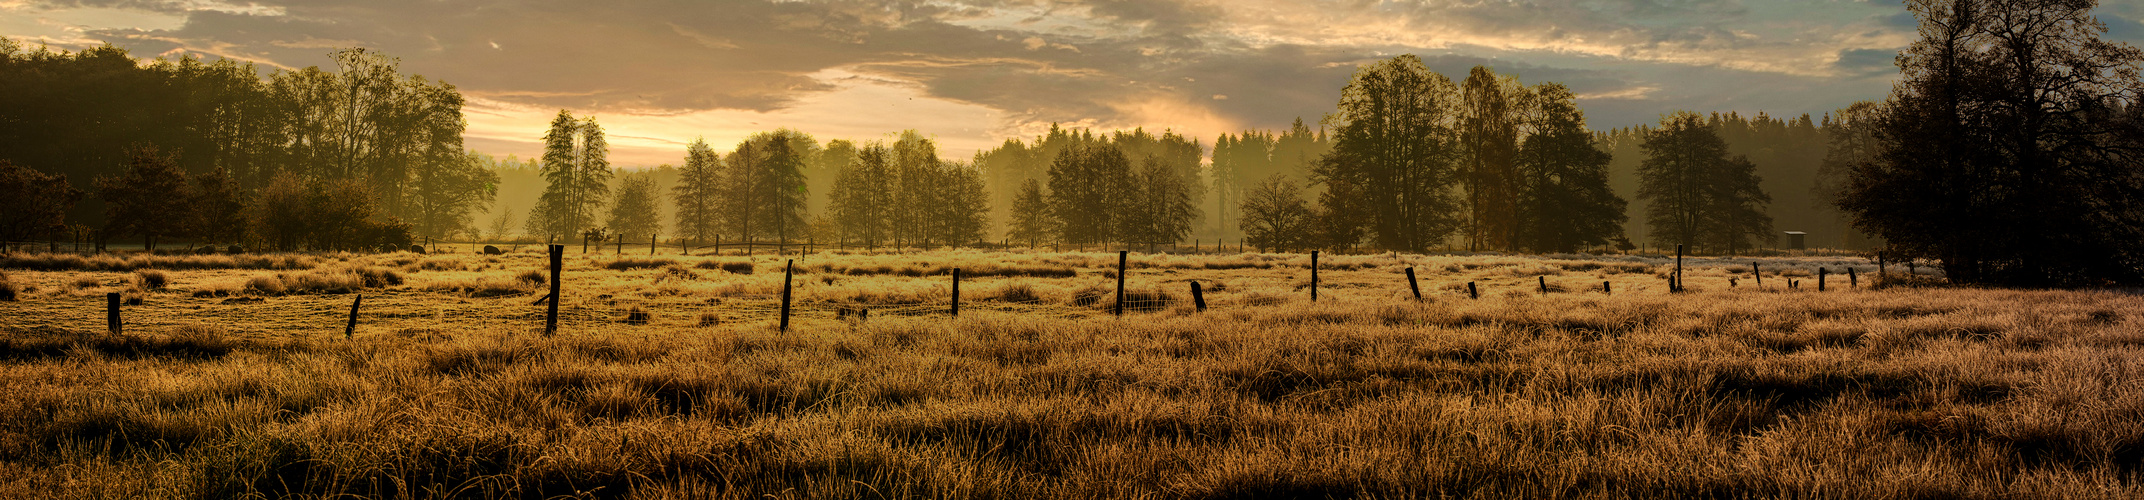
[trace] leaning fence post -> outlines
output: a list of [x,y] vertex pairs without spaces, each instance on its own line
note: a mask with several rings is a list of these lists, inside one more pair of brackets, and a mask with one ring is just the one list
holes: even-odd
[[1475,282],[1470,281],[1467,285],[1468,292],[1471,299],[1478,299],[1479,297],[1478,290]]
[[1418,302],[1422,300],[1421,294],[1413,267],[1408,267],[1405,271],[1409,286],[1415,300]]
[[779,330],[783,332],[788,332],[791,312],[792,291],[793,259],[785,262],[785,271],[784,282]]
[[1850,283],[1850,288],[1858,289],[1858,279],[1856,270],[1852,267],[1848,267],[1848,272]]
[[1752,273],[1755,278],[1757,286],[1762,287],[1762,276],[1758,263],[1753,261],[1751,264],[1752,266]]
[[121,294],[116,292],[112,292],[106,294],[107,302],[107,308],[108,330],[115,335],[122,333],[122,323],[120,314]]
[[1545,276],[1537,276],[1538,283],[1539,287],[1539,293],[1545,296],[1549,292],[1545,282]]
[[1206,304],[1203,295],[1200,283],[1196,281],[1191,281],[1190,286],[1191,292],[1197,311],[1204,312],[1206,308]]
[[1310,288],[1311,300],[1314,302],[1318,300],[1318,292],[1319,278],[1318,269],[1319,251],[1313,250],[1311,254],[1311,284]]
[[354,330],[357,323],[357,317],[362,299],[362,295],[358,294],[353,301],[349,316],[345,334],[346,339],[352,338],[354,334]]
[[564,251],[564,245],[549,245],[550,267],[550,283],[551,293],[546,315],[546,335],[554,335],[557,330],[557,320],[561,289],[561,281],[562,259]]
[[950,314],[957,317],[960,310],[960,268],[952,268],[952,280],[951,303]]
[[1122,316],[1124,303],[1124,294],[1126,275],[1126,265],[1128,261],[1128,251],[1120,251],[1116,298],[1113,308],[1113,313],[1118,316]]
[[655,256],[658,247],[659,239],[657,234],[651,234],[650,247],[650,256]]

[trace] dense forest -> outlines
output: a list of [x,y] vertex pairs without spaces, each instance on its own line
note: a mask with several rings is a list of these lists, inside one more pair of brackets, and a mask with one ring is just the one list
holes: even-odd
[[1242,130],[1206,140],[1168,131],[1057,128],[953,160],[942,158],[935,140],[913,129],[866,140],[821,140],[793,128],[757,133],[724,150],[695,139],[671,166],[613,166],[600,122],[562,109],[543,137],[540,158],[494,157],[462,148],[461,96],[452,85],[400,74],[395,60],[362,48],[333,52],[336,67],[260,73],[253,65],[190,58],[141,60],[110,46],[72,53],[0,41],[0,139],[1,239],[229,243],[277,249],[369,248],[434,238],[555,241],[657,238],[696,245],[727,239],[836,242],[865,246],[965,246],[984,242],[1145,245],[1231,240],[1262,248],[1560,252],[1685,245],[1702,252],[1739,253],[1778,247],[1783,231],[1806,232],[1809,245],[1940,259],[1963,281],[2066,283],[2135,278],[2144,254],[2143,210],[2144,111],[2137,48],[2101,41],[2091,2],[2043,8],[1968,0],[1914,0],[1921,39],[1899,58],[1903,81],[1888,100],[1855,103],[1821,117],[1675,111],[1653,123],[1595,131],[1570,90],[1554,82],[1527,83],[1480,66],[1455,81],[1408,54],[1361,66],[1315,126],[1298,119],[1285,130]]

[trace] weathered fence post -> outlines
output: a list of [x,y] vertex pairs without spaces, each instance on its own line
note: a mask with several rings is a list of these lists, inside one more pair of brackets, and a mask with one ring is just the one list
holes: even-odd
[[1478,299],[1479,297],[1478,290],[1475,282],[1470,281],[1467,285],[1468,292],[1471,299]]
[[560,301],[562,261],[564,249],[564,245],[549,245],[550,281],[550,297],[546,315],[546,335],[554,335],[557,330],[557,323],[558,309]]
[[1676,248],[1676,262],[1674,274],[1674,278],[1671,283],[1671,292],[1680,292],[1683,288],[1683,266],[1684,244],[1678,244]]
[[1856,270],[1852,267],[1848,267],[1848,272],[1850,283],[1850,288],[1858,289],[1858,279]]
[[1612,295],[1612,289],[1610,281],[1603,281],[1603,289],[1604,295]]
[[1204,312],[1206,308],[1206,303],[1203,297],[1202,289],[1200,283],[1196,281],[1191,281],[1190,286],[1191,292],[1197,311]]
[[951,303],[950,314],[957,317],[960,310],[960,268],[952,268],[952,280]]
[[106,294],[107,302],[107,310],[108,328],[109,332],[115,335],[122,333],[122,323],[120,314],[121,298],[121,294],[116,292],[112,292]]
[[1116,294],[1116,299],[1113,308],[1113,313],[1118,316],[1122,316],[1124,303],[1124,293],[1126,277],[1126,267],[1128,260],[1128,251],[1119,251],[1119,264]]
[[1422,300],[1421,294],[1413,267],[1408,267],[1405,271],[1409,286],[1415,300],[1418,302]]
[[650,247],[650,256],[656,255],[657,248],[659,247],[659,241],[658,234],[651,234]]
[[346,339],[352,338],[354,334],[354,330],[357,323],[357,317],[362,300],[362,295],[358,294],[353,301],[349,316],[345,334]]
[[1549,292],[1545,282],[1545,276],[1537,276],[1539,291],[1540,294],[1545,296]]
[[791,312],[792,290],[793,260],[789,260],[785,264],[784,289],[783,287],[781,313],[779,330],[786,333],[789,329],[790,318]]
[[1318,271],[1319,251],[1313,250],[1311,254],[1311,277],[1310,290],[1311,300],[1315,303],[1318,299],[1318,294],[1319,276]]
[[1758,262],[1753,261],[1751,264],[1752,266],[1752,273],[1755,278],[1757,286],[1761,288],[1762,286],[1762,277]]
[[1827,268],[1819,267],[1817,290],[1820,292],[1825,291],[1826,287],[1826,279],[1828,272]]

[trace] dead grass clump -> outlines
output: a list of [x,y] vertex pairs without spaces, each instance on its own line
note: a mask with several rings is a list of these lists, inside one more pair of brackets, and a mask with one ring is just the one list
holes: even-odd
[[663,267],[661,272],[656,275],[653,280],[654,284],[659,284],[669,281],[694,281],[703,280],[702,276],[686,267],[678,264],[673,263]]
[[155,270],[139,270],[134,273],[132,280],[137,287],[147,290],[161,290],[165,288],[169,282],[169,278],[164,272]]
[[1012,282],[1000,286],[990,294],[986,295],[986,300],[1010,303],[1022,303],[1026,304],[1041,303],[1043,299],[1033,286],[1024,282]]
[[607,269],[621,271],[660,268],[678,265],[676,260],[664,258],[645,258],[627,257],[607,262],[603,267]]
[[432,282],[425,287],[425,291],[458,294],[471,298],[486,298],[518,295],[530,293],[534,286],[520,280],[486,276],[480,276],[473,279],[447,280]]
[[5,273],[0,273],[0,302],[9,302],[18,300],[18,295],[21,291],[18,285],[12,282]]
[[98,288],[103,286],[103,282],[94,276],[85,275],[76,277],[68,283],[71,288],[77,290],[84,290]]
[[638,326],[648,324],[651,318],[650,314],[639,306],[633,306],[626,310],[624,316],[621,320],[621,323]]
[[749,275],[754,273],[754,264],[748,261],[723,261],[709,260],[698,263],[694,267],[701,269],[716,269],[733,274]]
[[363,289],[399,285],[404,282],[400,274],[390,269],[366,267],[362,268],[257,275],[248,280],[244,288],[247,292],[262,295],[307,294],[311,293],[330,294],[352,293]]
[[547,282],[547,274],[545,271],[533,270],[527,270],[516,275],[515,279],[520,282],[531,286],[542,285]]

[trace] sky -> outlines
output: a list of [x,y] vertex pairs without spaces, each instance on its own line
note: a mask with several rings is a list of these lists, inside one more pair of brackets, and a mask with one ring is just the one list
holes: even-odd
[[[1893,56],[1914,39],[1914,20],[1898,0],[925,0],[656,0],[601,2],[578,0],[0,0],[0,37],[72,51],[108,43],[144,56],[192,54],[256,62],[264,71],[331,65],[329,51],[360,46],[398,58],[403,72],[451,83],[466,95],[467,147],[494,155],[535,156],[548,123],[561,109],[596,118],[607,130],[614,165],[680,164],[686,143],[700,137],[724,151],[750,133],[786,126],[828,139],[875,140],[909,128],[937,138],[943,156],[958,160],[1010,138],[1032,138],[1056,122],[1073,128],[1173,130],[1211,145],[1218,133],[1282,128],[1298,118],[1313,125],[1333,108],[1350,75],[1362,64],[1410,52],[1455,81],[1480,64],[1530,84],[1555,80],[1572,88],[1596,130],[1656,122],[1661,114],[1681,110],[1820,116],[1859,100],[1882,100],[1896,75]],[[2113,0],[2097,8],[2110,39],[2144,46],[2144,0]]]

